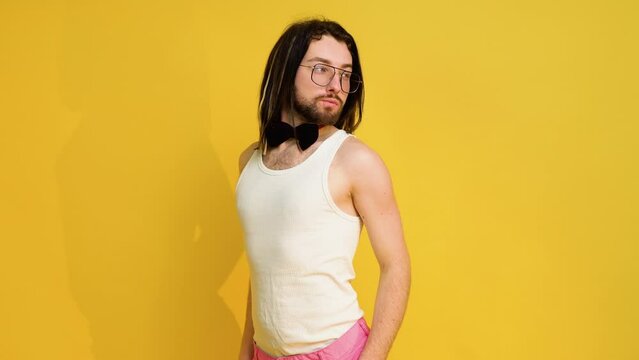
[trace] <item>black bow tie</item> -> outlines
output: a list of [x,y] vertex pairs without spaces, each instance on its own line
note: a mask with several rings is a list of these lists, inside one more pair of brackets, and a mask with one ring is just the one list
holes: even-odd
[[306,123],[299,125],[294,128],[290,124],[280,121],[274,121],[269,123],[265,130],[265,134],[268,146],[271,147],[276,147],[278,146],[290,138],[295,138],[302,151],[305,150],[318,140],[319,128],[318,124]]

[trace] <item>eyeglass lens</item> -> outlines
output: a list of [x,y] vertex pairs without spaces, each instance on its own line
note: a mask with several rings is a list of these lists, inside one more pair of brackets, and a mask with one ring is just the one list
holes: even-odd
[[[335,75],[336,69],[330,66],[320,64],[316,64],[313,68],[311,76],[313,82],[320,86],[325,86],[329,84]],[[359,75],[351,72],[341,71],[340,69],[340,86],[343,91],[349,93],[353,93],[358,90],[361,80]]]

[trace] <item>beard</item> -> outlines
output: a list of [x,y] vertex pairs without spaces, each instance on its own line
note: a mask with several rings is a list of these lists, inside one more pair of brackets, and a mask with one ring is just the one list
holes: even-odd
[[[293,108],[293,111],[302,117],[305,122],[320,125],[334,125],[339,120],[343,106],[341,99],[337,97],[321,96],[311,100],[301,99],[296,89],[295,88]],[[318,105],[318,100],[322,98],[329,98],[337,100],[340,105],[335,111],[330,111],[323,108]]]

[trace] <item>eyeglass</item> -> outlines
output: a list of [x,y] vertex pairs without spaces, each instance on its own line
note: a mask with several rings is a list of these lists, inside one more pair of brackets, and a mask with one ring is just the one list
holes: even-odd
[[325,86],[330,83],[335,75],[337,70],[341,71],[340,75],[340,84],[341,90],[347,93],[355,93],[359,89],[361,82],[362,84],[361,76],[355,73],[344,70],[330,65],[318,63],[313,66],[305,65],[298,65],[304,67],[311,68],[311,80],[316,84],[320,86]]

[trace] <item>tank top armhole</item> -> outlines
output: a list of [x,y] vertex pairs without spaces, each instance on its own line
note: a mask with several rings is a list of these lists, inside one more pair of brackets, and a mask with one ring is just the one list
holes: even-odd
[[235,187],[235,192],[237,192],[237,190],[241,181],[245,175],[245,174],[248,170],[249,166],[253,163],[257,153],[258,153],[259,149],[255,149],[257,150],[254,150],[249,159],[242,170],[237,180]]
[[355,135],[351,134],[345,132],[343,136],[337,140],[335,145],[331,148],[328,154],[328,159],[322,172],[322,186],[326,201],[333,210],[337,214],[341,217],[349,221],[356,222],[361,222],[361,217],[353,215],[347,213],[338,207],[333,198],[329,188],[328,179],[330,168],[336,154],[341,147],[343,143],[347,139],[351,136],[355,137]]

